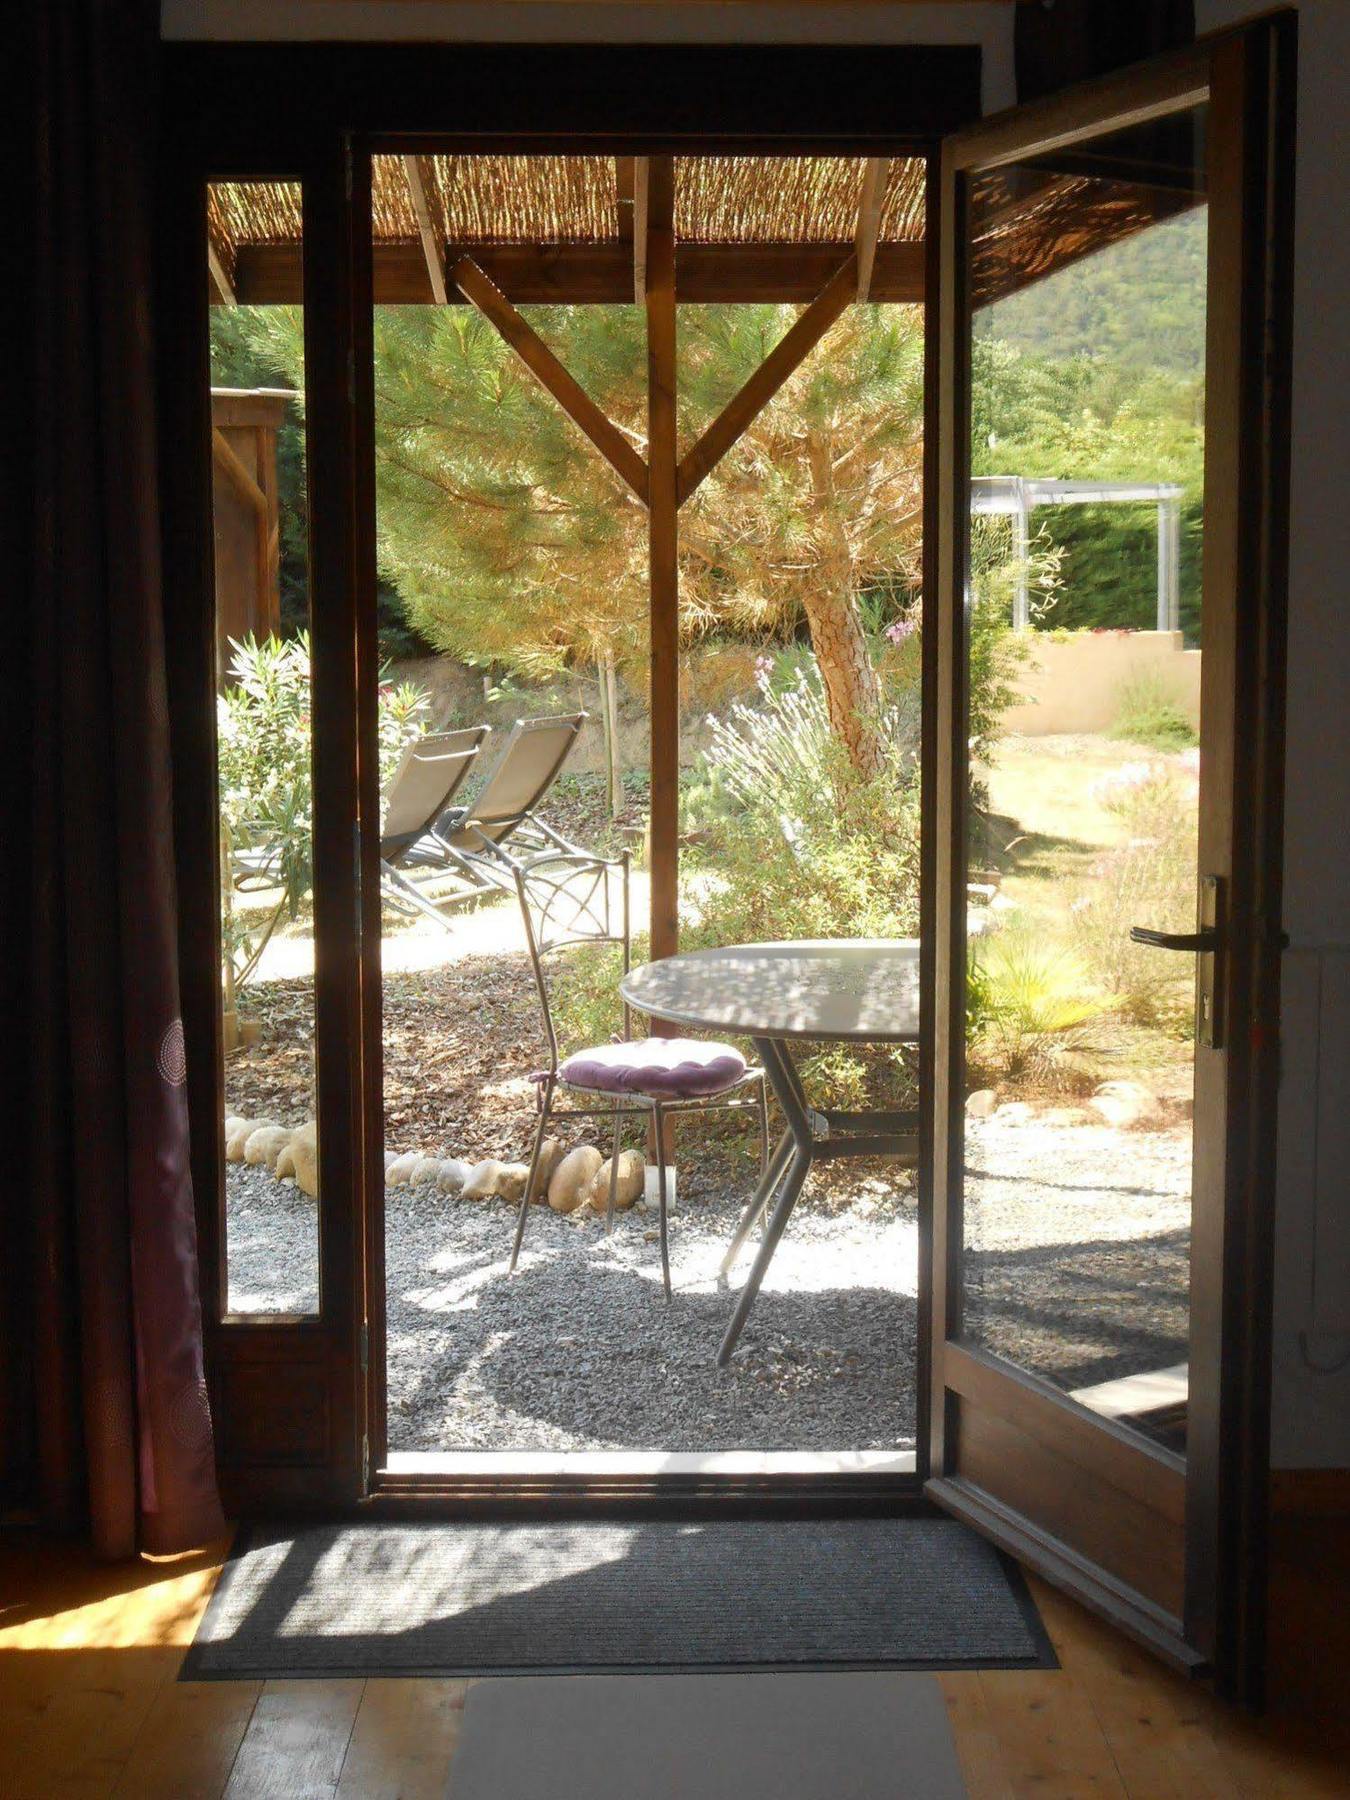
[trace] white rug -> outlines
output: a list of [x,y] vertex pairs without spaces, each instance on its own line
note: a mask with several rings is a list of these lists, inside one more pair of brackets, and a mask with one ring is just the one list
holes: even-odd
[[941,1690],[929,1674],[858,1673],[530,1677],[481,1680],[467,1694],[463,1727],[446,1792],[448,1800],[967,1800]]

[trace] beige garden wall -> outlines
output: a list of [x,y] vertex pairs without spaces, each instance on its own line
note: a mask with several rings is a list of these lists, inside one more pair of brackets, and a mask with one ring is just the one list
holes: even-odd
[[1032,631],[1032,659],[1018,674],[1016,685],[1023,701],[1009,708],[1003,719],[1004,730],[1028,736],[1100,732],[1112,726],[1120,709],[1122,687],[1138,676],[1154,677],[1197,726],[1199,719],[1201,651],[1184,648],[1182,633],[1151,631],[1084,631],[1059,638]]

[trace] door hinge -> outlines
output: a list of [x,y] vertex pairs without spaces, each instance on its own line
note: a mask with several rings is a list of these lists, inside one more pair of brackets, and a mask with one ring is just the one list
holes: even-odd
[[369,1369],[369,1328],[368,1323],[362,1323],[359,1332],[359,1357],[361,1372],[366,1373]]
[[369,1437],[363,1434],[362,1445],[361,1476],[361,1490],[363,1495],[369,1492],[370,1484],[370,1460]]

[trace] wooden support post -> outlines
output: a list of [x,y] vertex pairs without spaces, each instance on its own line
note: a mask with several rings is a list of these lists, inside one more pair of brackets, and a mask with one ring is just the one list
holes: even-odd
[[890,168],[890,158],[872,158],[867,161],[860,200],[855,246],[857,265],[857,301],[868,301],[879,233],[881,217]]
[[645,292],[648,350],[648,505],[649,509],[651,790],[650,795],[650,952],[653,960],[673,954],[678,947],[679,665],[678,628],[678,521],[676,416],[676,333],[673,157],[648,158],[646,226],[647,251]]
[[683,504],[794,372],[855,297],[857,281],[856,258],[850,255],[832,279],[795,321],[789,330],[679,463],[677,483],[678,504]]
[[423,159],[415,155],[403,155],[402,161],[420,238],[433,298],[438,305],[448,304],[449,295],[446,274],[444,241],[433,217],[429,195],[429,184]]
[[635,305],[644,305],[646,291],[648,240],[648,196],[649,158],[635,158],[632,165],[632,243],[633,299]]
[[455,264],[450,276],[456,288],[483,314],[534,375],[640,499],[647,500],[648,466],[619,429],[610,421],[518,311],[471,258],[464,257]]

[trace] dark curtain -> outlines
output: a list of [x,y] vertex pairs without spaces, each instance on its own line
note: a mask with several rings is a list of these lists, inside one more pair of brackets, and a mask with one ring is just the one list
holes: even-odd
[[1156,53],[1194,40],[1194,0],[1026,0],[1015,8],[1015,62],[1018,100],[1029,100],[1078,81],[1106,73]]
[[159,551],[151,298],[157,4],[152,0],[42,0],[16,19],[30,73],[21,116],[31,163],[9,297],[8,361],[20,418],[9,471],[14,559],[8,677],[5,883],[10,917],[7,1021],[25,1098],[3,1195],[6,1315],[0,1412],[7,1495],[56,1525],[85,1526],[102,1555],[179,1551],[221,1532],[204,1370],[178,986],[167,693]]

